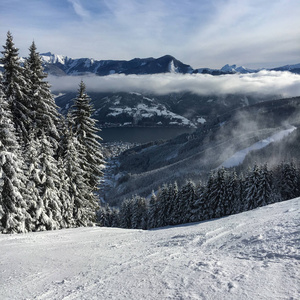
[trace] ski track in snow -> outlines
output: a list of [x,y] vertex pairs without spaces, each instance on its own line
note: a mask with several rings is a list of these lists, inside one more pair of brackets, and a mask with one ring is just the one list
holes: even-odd
[[23,299],[54,300],[90,299],[248,299],[299,299],[300,289],[300,213],[300,198],[278,203],[240,214],[210,221],[156,229],[148,231],[111,228],[82,228],[17,235],[0,235],[0,299],[4,300]]

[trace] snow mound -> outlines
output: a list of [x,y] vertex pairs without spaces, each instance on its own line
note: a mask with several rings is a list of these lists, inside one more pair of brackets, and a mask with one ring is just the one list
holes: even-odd
[[0,244],[1,257],[0,264],[0,299],[113,299],[298,299],[300,288],[300,230],[299,226],[300,216],[300,197],[236,215],[210,221],[148,231],[105,228],[83,228],[18,235],[0,235]]

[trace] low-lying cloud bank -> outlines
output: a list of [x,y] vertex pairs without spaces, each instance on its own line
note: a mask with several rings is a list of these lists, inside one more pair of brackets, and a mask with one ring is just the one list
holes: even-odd
[[149,75],[131,75],[117,74],[103,77],[97,76],[73,76],[59,77],[49,76],[48,80],[52,86],[53,93],[60,92],[73,92],[77,91],[80,80],[84,81],[87,88],[87,92],[133,92],[148,93],[160,95],[181,92],[190,92],[201,95],[209,95],[213,94],[217,95],[228,94],[251,94],[274,95],[279,95],[283,97],[291,97],[300,95],[300,75],[287,72],[266,71],[264,70],[257,73],[249,74],[240,74],[215,76],[204,74],[170,74],[172,73]]

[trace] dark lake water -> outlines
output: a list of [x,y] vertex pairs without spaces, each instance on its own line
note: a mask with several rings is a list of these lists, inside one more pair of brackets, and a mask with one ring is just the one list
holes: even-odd
[[157,140],[161,140],[161,139],[165,140],[173,138],[181,134],[186,133],[191,133],[196,129],[184,128],[167,128],[153,127],[149,128],[145,127],[119,127],[115,128],[103,128],[100,135],[104,142],[112,142],[119,141],[137,143],[144,143]]

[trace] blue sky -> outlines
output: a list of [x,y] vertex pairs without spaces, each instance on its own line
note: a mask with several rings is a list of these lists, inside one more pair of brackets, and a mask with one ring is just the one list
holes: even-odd
[[30,43],[35,40],[39,52],[50,52],[75,58],[86,57],[97,59],[131,59],[137,57],[158,57],[168,54],[172,55],[183,62],[189,64],[194,68],[205,67],[219,68],[226,64],[236,64],[251,67],[268,67],[300,63],[300,0],[294,0],[21,0],[0,0],[0,37],[1,45],[5,44],[6,34],[8,30],[12,32],[16,46],[20,49],[20,56],[27,56]]

